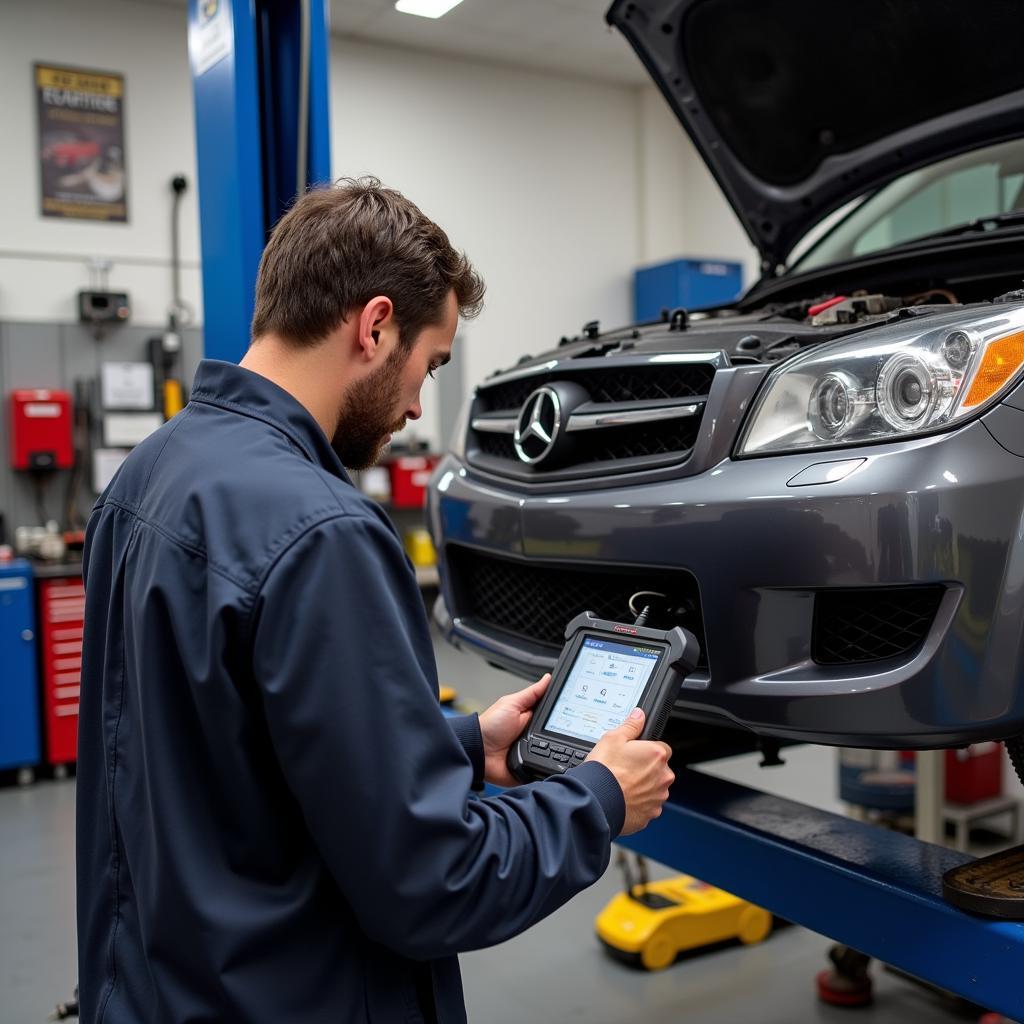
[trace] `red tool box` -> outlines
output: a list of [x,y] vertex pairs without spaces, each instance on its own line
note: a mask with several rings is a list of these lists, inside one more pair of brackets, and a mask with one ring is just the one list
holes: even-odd
[[964,749],[945,751],[946,771],[945,800],[959,804],[970,804],[1002,794],[1002,744],[995,742],[974,744]]
[[426,488],[431,474],[439,459],[432,455],[418,456],[397,456],[388,463],[391,486],[391,504],[396,508],[424,508],[426,500]]
[[76,761],[85,599],[84,586],[80,576],[38,580],[39,618],[41,629],[41,649],[45,746],[45,761],[53,766]]

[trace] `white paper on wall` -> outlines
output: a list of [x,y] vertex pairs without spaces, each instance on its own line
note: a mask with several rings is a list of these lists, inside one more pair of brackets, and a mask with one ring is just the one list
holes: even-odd
[[104,491],[129,453],[129,449],[119,448],[98,448],[93,451],[93,482],[93,489],[98,495]]
[[104,362],[101,368],[101,404],[104,409],[142,409],[151,410],[154,405],[154,376],[152,364],[142,362]]
[[164,421],[160,413],[149,412],[145,413],[106,413],[103,418],[104,430],[104,440],[107,447],[134,447],[160,427]]

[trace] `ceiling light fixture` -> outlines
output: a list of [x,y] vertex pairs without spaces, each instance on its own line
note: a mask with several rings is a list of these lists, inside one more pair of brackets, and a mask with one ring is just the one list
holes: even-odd
[[396,0],[395,9],[400,12],[427,18],[436,19],[441,17],[459,4],[463,0]]

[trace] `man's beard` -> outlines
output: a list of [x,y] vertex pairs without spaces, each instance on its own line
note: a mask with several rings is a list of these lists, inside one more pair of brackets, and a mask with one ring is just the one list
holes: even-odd
[[331,444],[343,465],[352,470],[363,470],[375,464],[384,453],[386,435],[399,432],[405,425],[404,417],[395,422],[391,418],[399,400],[401,387],[400,378],[409,353],[399,347],[389,355],[386,362],[364,379],[353,383],[345,393],[345,403]]

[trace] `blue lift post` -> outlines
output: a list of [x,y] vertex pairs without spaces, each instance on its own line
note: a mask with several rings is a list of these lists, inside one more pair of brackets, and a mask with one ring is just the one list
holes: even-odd
[[[661,818],[621,844],[657,861],[731,891],[786,918],[1011,1018],[1024,1017],[1024,998],[1018,973],[1024,960],[1024,925],[978,918],[950,907],[941,897],[941,874],[968,859],[966,855],[736,785],[690,769],[682,770]],[[296,194],[307,186],[330,181],[326,0],[189,0],[190,46],[195,94],[203,266],[205,345],[208,356],[237,361],[247,348],[257,264],[269,231]]]
[[248,347],[255,283],[260,257],[270,230],[298,193],[309,187],[330,182],[327,0],[189,0],[189,46],[194,90],[201,232],[205,355],[236,362]]

